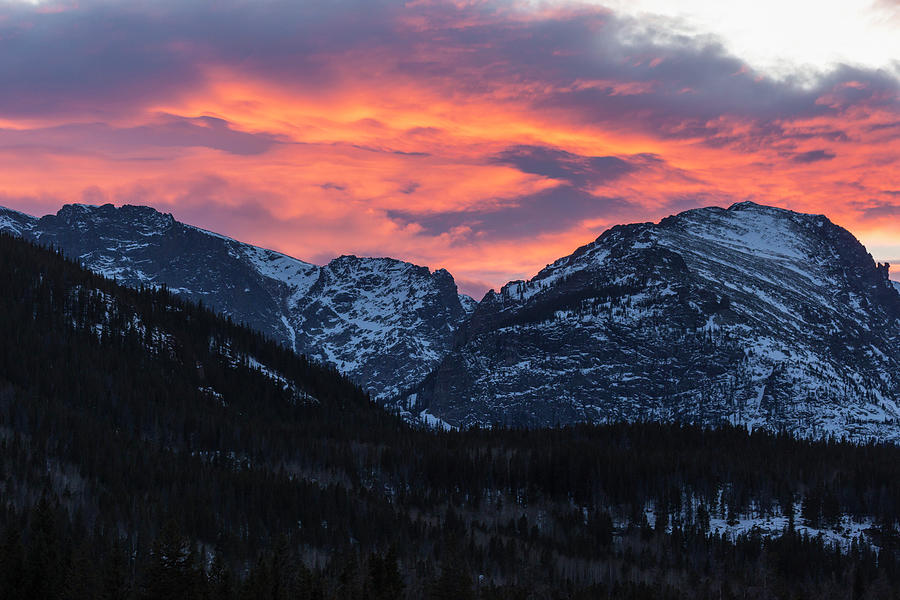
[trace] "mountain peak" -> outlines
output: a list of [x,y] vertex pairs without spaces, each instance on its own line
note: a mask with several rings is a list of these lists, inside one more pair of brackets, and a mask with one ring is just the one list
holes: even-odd
[[762,204],[751,201],[741,201],[733,204],[726,209],[729,212],[752,212],[774,214],[797,217],[805,219],[825,219],[824,215],[820,214],[806,213],[793,210],[772,205]]
[[652,223],[615,226],[587,245],[545,267],[530,281],[514,281],[484,298],[462,329],[457,346],[415,393],[417,406],[455,426],[503,424],[526,426],[614,420],[672,420],[708,424],[730,422],[811,436],[830,434],[863,440],[869,437],[900,440],[900,432],[893,423],[900,422],[900,297],[886,284],[886,266],[877,264],[853,235],[825,218],[752,203],[741,203],[726,209],[715,207],[692,209]]
[[111,203],[101,205],[75,204],[66,204],[56,213],[55,218],[71,227],[79,229],[116,226],[130,228],[143,235],[159,234],[175,224],[175,219],[171,213],[163,213],[149,206],[131,205],[127,204],[117,208]]
[[831,223],[825,215],[799,212],[789,209],[771,205],[762,204],[751,201],[735,202],[727,208],[715,206],[700,207],[686,210],[664,218],[657,224],[663,225],[686,220],[703,221],[713,219],[733,218],[747,220],[752,226],[752,220],[759,216],[763,216],[778,220],[783,223],[793,222],[816,223]]
[[776,213],[793,213],[789,209],[785,209],[771,205],[762,204],[751,201],[743,201],[734,203],[725,210],[732,212],[743,211],[750,211]]
[[[412,263],[389,257],[359,257],[355,255],[342,255],[330,261],[325,268],[332,272],[340,272],[346,274],[362,271],[372,274],[379,273],[386,277],[399,276],[404,273],[413,274],[417,277],[433,277],[439,280],[446,276],[435,271],[434,275],[428,267],[416,265]],[[452,282],[452,275],[449,280]],[[446,275],[450,274],[445,271]]]
[[0,207],[0,231],[6,231],[14,235],[19,236],[31,229],[37,221],[37,218],[15,210],[2,207]]
[[473,308],[468,298],[460,295],[452,276],[445,270],[435,271],[396,259],[341,256],[321,267],[175,221],[173,216],[146,206],[69,204],[29,225],[23,216],[0,213],[0,228],[58,247],[90,269],[129,286],[166,286],[171,292],[213,308],[318,361],[335,367],[380,397],[418,383],[451,347],[456,328]]
[[371,265],[378,264],[387,266],[404,265],[411,264],[397,259],[386,257],[361,257],[354,254],[343,254],[329,261],[328,265],[341,266],[366,264]]

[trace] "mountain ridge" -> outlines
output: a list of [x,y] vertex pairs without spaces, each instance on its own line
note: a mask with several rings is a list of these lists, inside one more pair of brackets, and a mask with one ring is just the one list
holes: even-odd
[[809,215],[751,203],[740,203],[725,209],[717,207],[694,209],[653,222],[616,226],[545,268],[529,281],[513,281],[487,294],[459,331],[454,349],[428,378],[399,403],[399,409],[414,415],[426,411],[454,426],[505,424],[533,426],[614,420],[656,420],[711,424],[724,421],[754,428],[787,429],[800,435],[898,439],[896,421],[900,416],[900,296],[888,278],[888,265],[877,264],[854,236],[822,215]]
[[471,299],[459,294],[452,276],[443,268],[436,271],[394,259],[340,256],[322,267],[177,221],[172,215],[149,207],[69,204],[55,214],[38,218],[7,209],[0,211],[0,230],[63,249],[90,269],[132,287],[163,286],[188,299],[204,303],[303,354],[340,370],[382,399],[422,379],[450,346],[454,329],[473,307]]
[[654,222],[618,225],[539,271],[532,279],[511,281],[477,302],[459,294],[451,273],[391,259],[342,255],[321,267],[182,223],[149,207],[67,205],[56,214],[40,218],[0,209],[0,229],[62,248],[91,268],[133,286],[165,284],[171,291],[215,307],[291,347],[337,369],[373,390],[374,396],[409,419],[444,428],[500,424],[533,427],[584,422],[658,420],[710,425],[723,422],[818,437],[826,435],[897,440],[900,408],[900,283],[889,281],[889,266],[877,263],[853,235],[824,217],[747,202],[729,206],[691,209]]

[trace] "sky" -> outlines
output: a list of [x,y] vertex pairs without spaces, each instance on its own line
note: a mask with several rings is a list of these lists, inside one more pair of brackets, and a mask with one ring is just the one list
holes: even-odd
[[891,276],[900,280],[900,0],[786,1],[614,0],[599,2],[483,0],[247,1],[102,0],[0,1],[0,205],[37,215],[55,212],[65,203],[148,204],[188,223],[319,264],[342,254],[395,257],[453,273],[462,291],[477,297],[509,280],[527,277],[618,223],[654,220],[690,208],[749,200],[827,216],[851,230],[879,261],[895,262]]

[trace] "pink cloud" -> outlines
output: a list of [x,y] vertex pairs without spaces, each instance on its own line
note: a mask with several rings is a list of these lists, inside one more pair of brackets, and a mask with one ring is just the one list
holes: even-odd
[[179,2],[82,3],[48,15],[21,3],[3,5],[0,40],[0,203],[35,214],[52,211],[65,201],[149,203],[194,224],[307,259],[323,260],[342,253],[389,255],[452,271],[471,293],[533,272],[618,222],[654,219],[691,206],[747,199],[830,215],[865,239],[880,239],[900,225],[890,190],[900,190],[900,83],[892,74],[842,66],[812,78],[803,86],[756,72],[715,44],[641,34],[639,24],[587,5],[528,11],[498,2],[401,2],[374,0],[363,13],[328,4],[223,2],[210,9]]

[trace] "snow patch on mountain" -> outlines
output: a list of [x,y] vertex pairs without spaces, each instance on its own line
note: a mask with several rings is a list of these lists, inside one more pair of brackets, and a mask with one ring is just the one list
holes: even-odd
[[466,315],[452,278],[445,270],[434,271],[394,259],[341,256],[320,269],[316,282],[299,298],[295,309],[296,329],[315,339],[305,352],[313,357],[333,365],[347,374],[364,374],[376,397],[382,400],[418,383],[450,349],[456,328]]
[[436,429],[446,431],[452,431],[458,429],[439,418],[432,415],[425,409],[419,415],[419,419],[423,424],[432,429]]
[[[277,252],[234,242],[236,253],[246,259],[256,270],[263,277],[286,284],[291,292],[287,301],[288,305],[293,305],[301,301],[306,295],[319,276],[320,267]],[[292,325],[285,325],[292,329]],[[295,334],[291,336],[296,339]]]
[[467,295],[463,294],[459,294],[459,300],[462,308],[466,315],[470,315],[474,311],[477,306],[478,302],[473,298]]
[[0,207],[0,232],[5,232],[16,236],[20,236],[32,229],[37,221],[37,219],[29,215],[11,209]]

